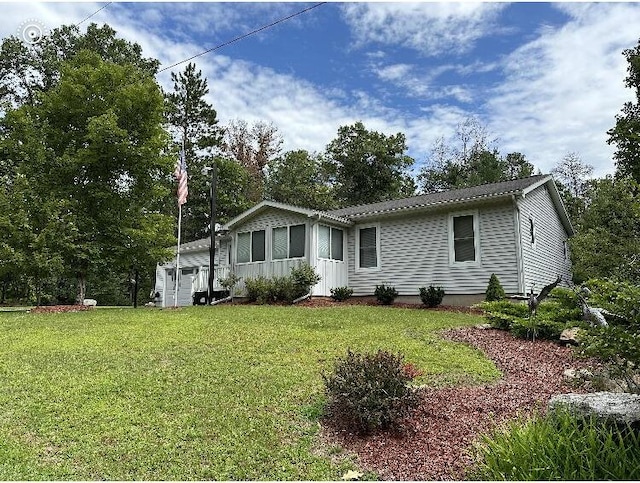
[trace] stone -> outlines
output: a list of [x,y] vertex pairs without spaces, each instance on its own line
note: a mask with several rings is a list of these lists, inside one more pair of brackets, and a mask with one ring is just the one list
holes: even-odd
[[578,335],[581,329],[578,327],[574,327],[563,330],[559,338],[560,341],[566,344],[579,345]]
[[83,301],[83,305],[86,306],[95,306],[97,305],[97,301],[94,299],[89,299],[85,298]]
[[479,324],[474,327],[477,329],[484,330],[493,328],[492,327],[491,324],[490,324],[484,323],[486,324]]
[[605,392],[595,392],[597,393],[579,394],[568,394],[556,395],[550,399],[548,406],[551,411],[565,408],[576,414],[584,416],[589,416],[593,415],[599,419],[614,423],[621,425],[629,424],[634,427],[640,429],[640,394]]

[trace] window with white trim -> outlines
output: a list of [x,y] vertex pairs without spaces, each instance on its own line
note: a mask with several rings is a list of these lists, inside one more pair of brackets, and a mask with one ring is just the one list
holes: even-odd
[[450,220],[450,254],[452,263],[464,263],[466,264],[479,262],[478,240],[477,213],[461,213],[457,215],[451,215]]
[[369,226],[365,227],[359,228],[357,232],[357,256],[358,254],[357,267],[360,269],[366,269],[379,268],[379,226]]
[[275,260],[290,258],[300,258],[305,256],[305,251],[306,239],[305,241],[306,228],[304,224],[284,227],[272,228],[272,259]]
[[266,250],[265,247],[265,230],[259,230],[250,232],[238,233],[237,238],[237,248],[236,252],[237,263],[244,263],[265,261]]
[[343,261],[343,230],[341,229],[331,227],[324,225],[318,225],[318,258],[329,259]]

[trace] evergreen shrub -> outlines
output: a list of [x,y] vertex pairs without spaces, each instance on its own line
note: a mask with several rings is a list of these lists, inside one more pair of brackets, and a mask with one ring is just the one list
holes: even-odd
[[428,307],[432,308],[440,305],[446,292],[440,287],[436,288],[431,284],[428,289],[424,287],[419,288],[420,296],[422,303]]
[[494,301],[501,300],[505,298],[505,293],[503,288],[497,276],[493,272],[492,274],[487,287],[485,301]]
[[343,301],[349,299],[353,294],[353,290],[348,287],[344,286],[342,287],[338,287],[330,289],[331,297],[333,299],[336,301]]
[[378,302],[384,305],[388,305],[392,304],[397,297],[398,293],[395,287],[386,285],[384,283],[381,285],[376,285],[376,290],[375,288],[374,294],[377,298]]

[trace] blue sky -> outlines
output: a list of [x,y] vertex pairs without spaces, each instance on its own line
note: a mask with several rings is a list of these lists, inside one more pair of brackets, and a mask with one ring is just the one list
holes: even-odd
[[[606,131],[613,126],[624,102],[633,99],[633,92],[624,86],[627,65],[621,51],[636,46],[640,37],[640,3],[373,3],[327,3],[256,35],[194,60],[209,81],[209,100],[217,110],[221,124],[233,119],[273,121],[285,139],[284,148],[320,151],[335,137],[339,126],[361,120],[369,128],[389,134],[404,132],[417,169],[426,162],[437,137],[452,138],[458,123],[470,116],[476,116],[487,128],[502,154],[519,150],[545,174],[568,152],[577,152],[584,162],[594,165],[596,177],[613,172],[612,147],[606,144]],[[123,3],[112,3],[82,25],[109,23],[123,38],[140,43],[146,56],[158,58],[165,67],[309,6],[314,3]],[[25,21],[37,21],[45,30],[81,21],[106,3],[7,3],[0,4],[3,18],[0,37],[18,34]],[[170,88],[169,71],[157,77],[163,88]]]

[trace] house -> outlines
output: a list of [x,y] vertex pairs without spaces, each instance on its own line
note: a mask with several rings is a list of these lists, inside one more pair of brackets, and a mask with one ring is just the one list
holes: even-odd
[[[316,296],[329,296],[331,287],[350,286],[356,296],[371,296],[379,283],[394,285],[400,294],[418,301],[419,287],[432,285],[444,287],[446,295],[443,303],[465,305],[482,300],[491,274],[495,272],[507,294],[526,294],[534,287],[538,290],[561,275],[565,281],[572,279],[567,240],[574,232],[553,179],[550,175],[538,175],[525,178],[328,211],[320,211],[265,200],[228,222],[216,240],[216,281],[231,271],[243,279],[247,277],[285,275],[297,264],[307,261],[323,277],[311,292]],[[209,239],[204,239],[182,245],[181,252],[182,285],[180,290],[179,305],[190,304],[190,291],[199,274],[208,273]],[[173,305],[171,281],[175,282],[175,266],[174,262],[159,266],[156,290],[162,293],[163,305]],[[242,279],[235,290],[242,295]]]

